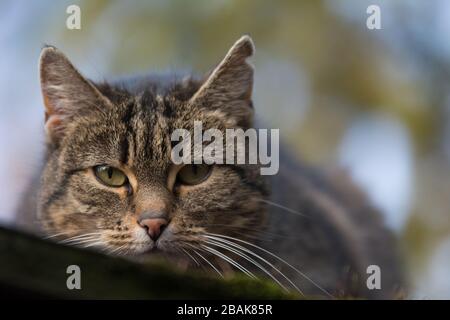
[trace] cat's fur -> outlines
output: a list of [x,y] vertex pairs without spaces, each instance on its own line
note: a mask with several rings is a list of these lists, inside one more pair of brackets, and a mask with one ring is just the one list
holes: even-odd
[[[385,228],[380,216],[344,175],[329,175],[293,161],[291,155],[281,154],[280,173],[269,178],[261,176],[257,165],[215,165],[209,178],[196,186],[177,185],[175,178],[177,169],[170,161],[170,133],[177,128],[192,130],[194,120],[202,120],[204,128],[248,128],[253,126],[253,107],[251,101],[253,69],[245,60],[254,52],[252,40],[244,35],[230,50],[222,62],[205,78],[150,77],[134,79],[119,83],[94,83],[82,77],[62,53],[52,47],[44,47],[40,62],[41,82],[46,110],[47,149],[43,169],[27,195],[19,219],[22,225],[35,226],[35,220],[43,232],[58,239],[93,233],[89,236],[78,238],[78,245],[90,245],[114,254],[153,256],[155,244],[137,223],[137,217],[145,210],[162,210],[172,220],[158,241],[158,249],[165,252],[173,262],[196,267],[194,260],[212,270],[206,260],[221,272],[229,273],[237,269],[228,262],[205,250],[207,246],[225,254],[253,273],[266,275],[260,268],[219,245],[231,241],[261,256],[266,262],[246,251],[241,251],[264,267],[285,287],[323,296],[356,296],[376,298],[393,297],[402,283],[393,236]],[[131,188],[108,188],[95,179],[92,167],[106,163],[122,170],[129,176]],[[366,286],[366,268],[373,264],[381,267],[381,290],[368,290]],[[225,238],[215,245],[212,238],[205,238],[205,232],[233,237],[246,242]],[[284,258],[284,263],[273,255]],[[229,248],[239,248],[228,243]]]

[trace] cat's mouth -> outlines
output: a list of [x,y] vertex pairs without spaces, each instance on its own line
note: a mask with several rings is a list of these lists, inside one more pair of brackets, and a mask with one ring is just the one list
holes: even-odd
[[157,246],[153,246],[152,248],[149,248],[145,251],[139,253],[131,257],[130,258],[138,262],[144,262],[142,263],[151,262],[164,261],[168,262],[183,271],[193,267],[192,263],[184,256],[178,251],[174,249],[164,249]]
[[144,251],[138,254],[143,255],[150,255],[161,256],[165,254],[165,251],[160,248],[157,247],[157,246],[154,246],[150,247]]
[[163,239],[161,238],[156,241],[152,241],[146,244],[136,252],[139,255],[152,255],[157,256],[166,255],[170,255],[177,251],[175,249],[167,239]]

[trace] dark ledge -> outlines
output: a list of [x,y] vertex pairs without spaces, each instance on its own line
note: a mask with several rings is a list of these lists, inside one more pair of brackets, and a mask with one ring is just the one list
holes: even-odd
[[[94,252],[65,246],[46,241],[30,235],[0,227],[0,295],[15,298],[49,298],[90,299],[291,299],[297,297],[283,291],[270,282],[252,280],[241,276],[224,280],[199,273],[184,273],[162,263],[138,264],[124,259],[108,256]],[[69,265],[78,265],[81,270],[81,290],[68,290],[66,286],[67,277],[71,276],[65,272]]]

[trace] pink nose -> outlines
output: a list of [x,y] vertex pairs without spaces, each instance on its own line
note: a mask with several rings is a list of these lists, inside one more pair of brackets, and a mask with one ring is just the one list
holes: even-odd
[[146,229],[148,234],[153,241],[156,241],[166,226],[167,226],[168,222],[166,219],[160,218],[150,218],[139,221],[139,223],[142,227]]

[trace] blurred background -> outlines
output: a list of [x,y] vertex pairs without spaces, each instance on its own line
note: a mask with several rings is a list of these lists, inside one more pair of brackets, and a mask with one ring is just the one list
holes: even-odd
[[[44,44],[52,44],[61,49],[84,74],[94,80],[150,71],[179,70],[205,72],[219,62],[233,42],[246,32],[253,37],[257,50],[252,62],[256,66],[254,97],[257,113],[270,127],[279,128],[281,136],[293,151],[311,163],[325,167],[344,166],[383,213],[389,226],[399,236],[406,259],[412,289],[410,298],[450,298],[450,2],[443,0],[399,0],[259,1],[255,0],[239,1],[212,0],[194,1],[159,0],[149,1],[12,1],[0,0],[0,174],[0,224],[8,225],[14,222],[14,212],[23,190],[42,156],[43,136],[43,107],[40,95],[37,64],[40,50]],[[81,30],[67,30],[66,25],[66,8],[73,3],[81,7]],[[372,4],[380,5],[381,13],[381,30],[370,30],[366,27],[367,7]]]

